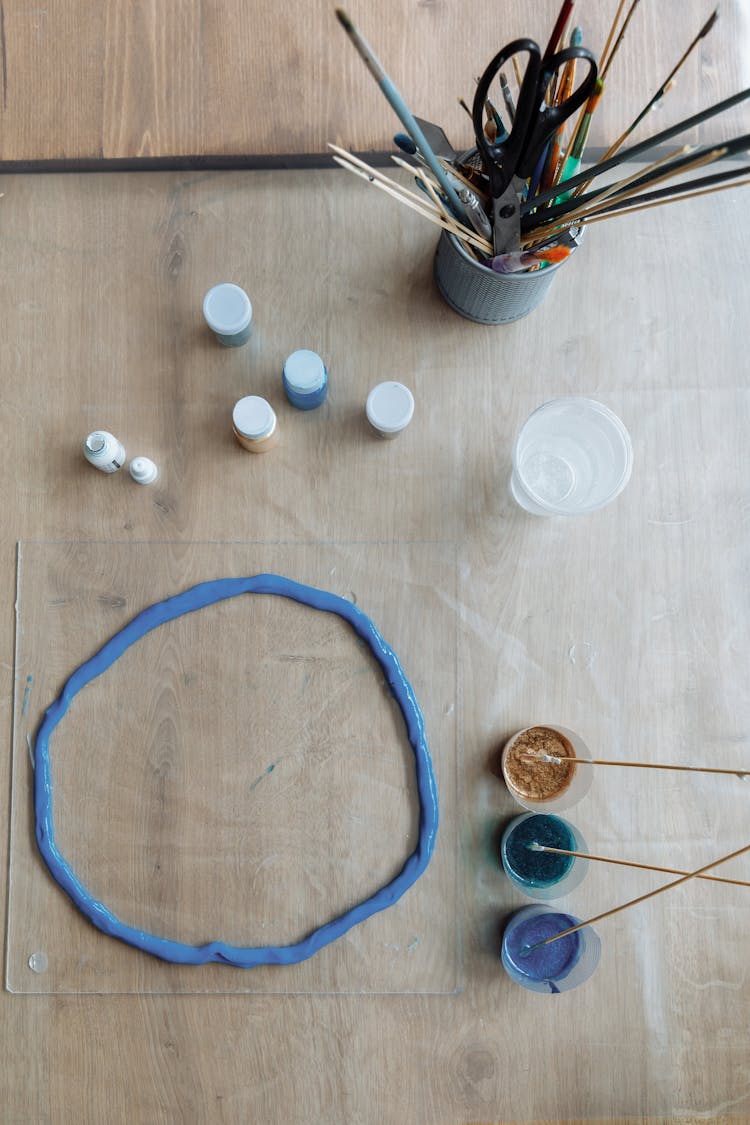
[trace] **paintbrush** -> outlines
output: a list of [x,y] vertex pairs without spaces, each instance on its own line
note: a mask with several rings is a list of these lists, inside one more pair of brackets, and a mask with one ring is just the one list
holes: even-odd
[[[597,108],[604,89],[604,83],[597,77],[593,92],[587,101],[582,113],[579,119],[569,145],[568,150],[559,165],[556,183],[565,182],[574,177],[580,168],[593,114]],[[567,192],[559,196],[557,202],[564,202],[571,193]]]
[[600,76],[604,81],[608,71],[619,49],[633,15],[640,1],[641,0],[632,0],[632,3],[615,43],[607,59],[601,59]]
[[[717,192],[750,185],[750,179],[744,179],[699,190],[686,191],[682,194],[672,192],[661,198],[653,198],[661,195],[660,191],[651,193],[652,202],[639,202],[649,197],[644,195],[631,198],[620,204],[616,204],[592,216],[583,218],[578,222],[588,224],[603,221],[609,218],[620,216],[690,199],[712,194]],[[745,166],[743,171],[750,171],[750,166]],[[693,186],[692,182],[683,186],[687,188]],[[715,179],[706,176],[705,180]],[[700,179],[693,182],[700,183]]]
[[564,0],[555,23],[549,40],[542,58],[542,64],[546,63],[554,54],[560,41],[564,36],[566,26],[572,14],[575,0]]
[[673,84],[675,76],[701,41],[711,30],[718,19],[719,11],[717,7],[685,51],[653,96],[623,133],[610,147],[602,159],[606,160],[617,151],[645,117],[654,110]]
[[[548,189],[556,182],[562,149],[562,140],[566,127],[562,125],[553,135],[549,142],[540,184],[542,190]],[[576,67],[576,59],[570,59],[564,66],[558,89],[555,96],[555,103],[560,104],[570,97],[574,87]],[[568,43],[573,48],[581,45],[583,38],[583,33],[581,27],[575,27]]]
[[463,221],[464,209],[457,194],[448,181],[422,130],[397,89],[370,47],[343,9],[337,8],[335,14],[362,59],[409,135],[412,139],[438,182],[457,218]]
[[681,198],[691,198],[734,187],[744,186],[748,181],[737,178],[750,172],[750,165],[746,164],[733,169],[683,182],[622,200],[612,200],[600,212],[601,216],[617,213],[627,208],[634,209],[644,209],[648,206],[675,201]]
[[[745,101],[750,95],[750,86],[734,95],[715,104],[641,142],[619,152],[609,159],[600,162],[566,181],[566,188],[571,189],[596,177],[621,163],[634,159],[657,145],[668,141],[691,128]],[[551,199],[558,189],[552,188],[547,191],[539,193],[534,199],[523,202],[520,209],[522,216]]]

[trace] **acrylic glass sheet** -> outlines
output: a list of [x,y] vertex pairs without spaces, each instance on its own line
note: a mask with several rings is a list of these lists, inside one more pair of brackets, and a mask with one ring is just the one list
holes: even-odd
[[[18,992],[319,992],[452,992],[458,987],[459,945],[456,892],[456,704],[455,547],[444,544],[211,544],[39,542],[20,545],[11,864],[7,986]],[[44,708],[54,700],[67,676],[144,607],[206,579],[274,572],[357,601],[398,654],[422,708],[438,783],[442,818],[435,855],[426,873],[394,907],[376,915],[301,965],[240,970],[218,965],[187,968],[162,962],[100,933],[75,908],[49,875],[35,847],[31,801],[33,736]],[[415,844],[418,814],[412,754],[401,715],[368,648],[342,619],[277,597],[245,594],[180,618],[145,636],[77,696],[50,740],[56,835],[60,849],[92,894],[132,926],[194,944],[216,939],[239,945],[289,944],[366,897],[396,874]]]

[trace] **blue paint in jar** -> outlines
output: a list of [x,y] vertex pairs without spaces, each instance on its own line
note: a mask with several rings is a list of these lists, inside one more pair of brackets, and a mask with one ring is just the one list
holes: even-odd
[[309,349],[300,349],[291,354],[285,362],[282,377],[283,387],[289,402],[298,409],[311,410],[320,406],[326,400],[328,385],[328,370],[319,355]]

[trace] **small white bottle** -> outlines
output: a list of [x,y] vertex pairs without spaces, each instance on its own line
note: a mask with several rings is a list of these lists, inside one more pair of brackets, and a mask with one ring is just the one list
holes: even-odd
[[126,459],[126,451],[121,442],[113,435],[107,431],[97,430],[89,434],[85,439],[83,445],[83,454],[87,461],[101,471],[108,473],[116,472],[122,467]]

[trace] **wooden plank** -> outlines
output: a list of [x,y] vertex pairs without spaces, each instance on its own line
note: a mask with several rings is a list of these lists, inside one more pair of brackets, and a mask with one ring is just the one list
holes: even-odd
[[[116,596],[146,600],[148,571],[108,571],[102,561],[117,542],[168,544],[152,583],[160,593],[206,575],[195,544],[277,543],[299,551],[312,570],[328,560],[320,544],[373,543],[374,555],[328,577],[346,590],[347,569],[375,567],[370,596],[387,597],[431,724],[458,723],[456,851],[462,992],[437,995],[250,995],[238,992],[197,996],[64,994],[1,995],[3,1117],[10,1122],[226,1121],[425,1122],[730,1118],[750,1111],[746,1078],[748,986],[744,954],[750,907],[737,888],[691,884],[602,923],[603,963],[583,989],[548,1001],[512,986],[500,968],[497,949],[503,920],[524,902],[501,877],[495,851],[498,829],[519,811],[493,773],[502,739],[527,723],[558,721],[580,731],[598,754],[746,766],[750,723],[745,680],[748,627],[746,277],[738,247],[747,229],[747,195],[740,190],[614,220],[593,229],[530,318],[502,328],[462,321],[438,296],[431,275],[437,233],[428,224],[336,170],[304,173],[17,176],[3,182],[0,299],[4,317],[0,471],[0,739],[31,733],[52,689],[125,610]],[[522,514],[507,492],[511,447],[520,423],[542,400],[560,394],[589,394],[614,408],[631,431],[636,458],[632,481],[616,503],[589,518],[547,521]],[[745,786],[720,777],[618,777],[608,769],[570,816],[594,850],[691,869],[746,843]],[[423,581],[440,628],[457,631],[458,692],[430,688],[448,661],[425,614],[411,615],[397,569],[378,568],[377,544],[397,552],[418,541],[458,544],[457,583],[448,589],[415,548],[408,568]],[[219,279],[243,284],[255,304],[255,334],[243,350],[220,349],[200,319],[202,293]],[[98,473],[80,457],[80,439],[99,425],[160,464],[160,481],[148,487]],[[284,358],[300,345],[317,349],[330,367],[330,399],[317,413],[300,413],[284,401],[280,379]],[[404,380],[416,395],[415,420],[397,440],[385,443],[368,430],[363,407],[371,385],[387,377]],[[263,458],[245,453],[230,435],[230,413],[236,397],[264,393],[277,407],[282,441]],[[593,870],[564,906],[585,918],[660,884],[657,874]],[[16,543],[41,559],[66,559],[44,573],[51,598],[83,597],[91,564],[90,606],[77,621],[22,590],[15,633]],[[13,829],[0,842],[2,870],[11,872],[9,848],[33,850],[24,791],[15,779]],[[162,703],[175,723],[198,724],[168,693],[183,672],[180,648],[166,646]],[[0,817],[10,823],[10,754],[0,795]],[[47,885],[55,918],[73,909]],[[97,956],[102,935],[85,933],[85,948]],[[448,911],[439,893],[428,908],[445,920]],[[13,887],[10,906],[40,888]],[[99,779],[81,775],[80,786],[96,795]],[[40,657],[26,665],[32,627]],[[399,926],[399,905],[381,919]],[[131,829],[113,810],[118,834]],[[749,877],[740,862],[725,874]]]
[[[324,152],[329,139],[359,150],[387,151],[399,124],[334,17],[334,6],[318,0],[295,0],[284,6],[223,0],[216,4],[156,4],[147,0],[30,7],[19,0],[6,0],[2,8],[3,68],[0,161],[64,158],[130,158],[203,154],[303,154]],[[531,8],[519,0],[470,6],[390,0],[376,7],[353,2],[349,10],[416,114],[440,122],[458,147],[469,143],[471,130],[457,98],[471,100],[475,78],[502,44],[521,35],[545,41],[558,7],[556,0],[541,0]],[[608,80],[608,88],[592,128],[591,145],[602,148],[615,138],[655,92],[707,17],[707,7],[694,0],[678,6],[642,5],[635,14]],[[746,81],[743,64],[748,18],[741,0],[728,0],[712,33],[686,65],[660,113],[641,130],[678,120],[741,88]],[[599,55],[617,6],[613,2],[579,7],[585,42]],[[736,110],[718,130],[705,128],[702,140],[748,130],[749,113]]]

